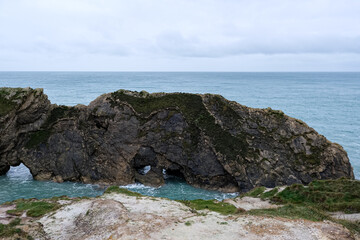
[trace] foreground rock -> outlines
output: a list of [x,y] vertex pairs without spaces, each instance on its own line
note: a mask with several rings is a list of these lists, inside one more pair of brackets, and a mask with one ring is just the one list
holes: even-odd
[[140,198],[115,194],[111,194],[97,200],[87,200],[65,207],[53,215],[40,220],[47,235],[55,239],[137,239],[245,239],[258,239],[263,236],[269,239],[351,239],[351,234],[341,226],[330,222],[317,223],[304,220],[291,220],[279,218],[271,218],[252,216],[225,216],[215,212],[206,211],[198,213],[192,213],[189,208],[175,201],[145,197]]
[[[278,217],[254,216],[242,212],[224,215],[210,210],[195,210],[180,202],[159,198],[140,196],[130,193],[114,193],[106,194],[98,198],[82,199],[44,200],[58,203],[57,209],[41,217],[37,218],[27,216],[29,212],[25,213],[21,212],[21,217],[13,228],[21,230],[12,231],[12,235],[3,235],[4,239],[37,239],[41,240],[56,239],[70,240],[91,239],[177,239],[181,240],[192,239],[270,239],[287,239],[291,240],[298,239],[337,239],[354,239],[353,235],[341,225],[328,221],[315,222],[301,219],[289,219]],[[264,209],[264,205],[259,206],[259,199],[247,197],[246,202],[254,201],[253,210],[255,205]],[[4,209],[15,208],[15,205],[0,205],[0,212]],[[11,214],[6,217],[16,219]],[[241,201],[233,200],[242,206]],[[272,208],[275,206],[266,204]]]
[[[161,93],[153,94],[133,92],[121,90],[116,92],[102,95],[87,106],[80,105],[73,107],[60,106],[51,104],[41,89],[18,89],[0,88],[0,174],[5,174],[10,167],[24,163],[30,170],[35,179],[41,180],[68,181],[81,181],[87,183],[128,184],[138,181],[146,184],[158,186],[164,183],[163,170],[170,174],[182,176],[193,186],[230,192],[247,191],[256,186],[271,187],[296,183],[308,183],[315,179],[327,179],[343,177],[354,178],[353,172],[346,153],[340,145],[331,142],[301,121],[287,116],[280,111],[249,108],[234,102],[229,101],[218,95],[174,93],[170,94]],[[140,174],[144,166],[151,166],[151,170],[146,174]]]
[[0,239],[37,239],[41,240],[60,239],[205,239],[304,239],[341,240],[360,239],[360,180],[339,179],[337,180],[319,180],[311,182],[308,186],[297,184],[273,188],[259,187],[237,197],[222,201],[212,200],[186,200],[174,201],[168,199],[144,196],[138,193],[114,186],[107,188],[103,195],[95,198],[69,198],[65,196],[39,200],[35,199],[20,199],[0,205]]

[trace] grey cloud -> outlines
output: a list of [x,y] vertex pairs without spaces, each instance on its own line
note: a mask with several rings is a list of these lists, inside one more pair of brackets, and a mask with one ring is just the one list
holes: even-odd
[[120,56],[126,56],[130,54],[130,49],[123,45],[115,42],[108,42],[104,41],[100,42],[75,41],[69,42],[53,43],[49,41],[40,40],[36,41],[32,41],[26,42],[20,45],[16,44],[8,44],[0,43],[0,49],[10,51],[27,53],[46,54],[54,54],[52,55],[61,54],[98,54]]
[[[97,66],[107,67],[128,66],[126,70],[161,69],[172,70],[184,63],[183,58],[188,62],[187,69],[205,71],[207,66],[209,70],[223,69],[228,70],[231,65],[236,71],[240,65],[245,66],[246,61],[253,62],[251,66],[260,70],[269,69],[270,63],[285,67],[290,58],[299,69],[311,69],[315,66],[322,70],[326,69],[324,64],[328,64],[328,69],[347,69],[347,66],[360,70],[358,63],[360,55],[360,1],[306,0],[297,1],[271,0],[181,0],[177,1],[167,0],[106,0],[102,1],[82,0],[75,1],[71,0],[52,1],[46,0],[24,0],[0,1],[0,56],[2,63],[0,70],[17,68],[46,67],[52,58],[52,66],[61,66],[65,69],[78,67],[85,71],[87,67],[92,70]],[[309,64],[310,68],[303,68],[304,64]],[[318,65],[319,58],[323,65]],[[293,70],[290,65],[286,70]],[[294,61],[298,58],[305,61]]]
[[245,37],[241,39],[234,41],[215,43],[208,41],[202,41],[195,37],[186,38],[180,34],[175,32],[170,32],[159,35],[157,38],[155,49],[159,49],[164,54],[188,57],[222,57],[246,54],[288,54],[311,53],[331,54],[332,53],[356,53],[360,54],[360,37],[347,37],[331,36],[311,37],[306,38],[302,37],[277,36],[265,36],[261,39],[257,38]]

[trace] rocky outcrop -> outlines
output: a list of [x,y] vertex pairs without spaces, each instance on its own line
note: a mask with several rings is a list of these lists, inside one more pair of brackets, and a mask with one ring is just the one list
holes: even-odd
[[[134,92],[122,90],[100,96],[87,106],[81,105],[70,107],[51,104],[41,89],[18,89],[0,88],[0,174],[4,174],[10,166],[14,166],[24,163],[30,170],[35,179],[49,179],[57,181],[81,181],[86,183],[127,184],[137,181],[155,185],[163,184],[163,169],[169,174],[180,175],[193,186],[230,192],[235,191],[246,191],[256,186],[271,187],[296,183],[306,184],[315,179],[324,179],[344,177],[353,178],[353,172],[346,153],[340,145],[331,142],[301,121],[290,117],[279,111],[269,109],[254,109],[229,101],[218,95],[207,94],[167,93],[149,94],[145,92]],[[147,165],[152,169],[146,174],[140,171]]]

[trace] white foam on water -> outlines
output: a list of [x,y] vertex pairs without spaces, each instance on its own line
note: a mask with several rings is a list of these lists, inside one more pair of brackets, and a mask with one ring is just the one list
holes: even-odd
[[133,183],[135,184],[124,185],[118,186],[120,187],[128,189],[157,189],[157,188],[149,186],[144,185],[140,183]]
[[167,175],[166,184],[162,186],[156,188],[154,187],[146,186],[140,183],[131,184],[119,187],[125,188],[131,191],[137,192],[144,195],[158,197],[164,197],[175,200],[183,200],[204,199],[208,200],[209,199],[215,199],[220,201],[229,198],[235,197],[239,195],[239,193],[223,193],[223,192],[207,190],[194,187],[188,184],[182,179],[178,177]]

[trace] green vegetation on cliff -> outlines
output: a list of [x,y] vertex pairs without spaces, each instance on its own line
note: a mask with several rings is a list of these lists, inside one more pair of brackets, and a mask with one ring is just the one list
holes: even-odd
[[185,200],[179,201],[185,204],[187,206],[194,210],[207,210],[217,212],[224,215],[235,214],[239,212],[239,211],[234,205],[222,202],[219,202],[215,200],[209,200],[198,199],[194,200]]
[[5,238],[14,237],[14,239],[34,239],[26,233],[21,229],[18,227],[20,224],[21,220],[18,218],[17,218],[13,220],[8,224],[0,224],[0,238]]
[[117,186],[111,186],[107,188],[104,193],[106,194],[113,193],[126,194],[124,195],[139,197],[144,196],[141,194],[136,192],[130,191],[124,188],[121,188]]
[[328,212],[336,212],[340,211],[346,213],[360,213],[360,181],[342,178],[335,180],[317,180],[312,182],[307,186],[299,184],[294,184],[285,188],[284,190],[278,193],[278,189],[265,192],[263,188],[257,188],[247,194],[250,196],[259,197],[265,199],[269,199],[273,202],[283,205],[282,207],[271,209],[259,209],[248,211],[246,214],[272,216],[276,216],[294,219],[306,219],[314,221],[319,221],[328,220],[342,224],[354,233],[360,234],[360,222],[355,222],[333,219]]
[[293,219],[305,219],[313,221],[318,221],[329,220],[330,218],[327,214],[321,211],[320,211],[313,207],[309,206],[301,206],[290,204],[289,204],[282,207],[270,209],[256,209],[248,211],[247,213],[253,215],[264,216],[272,216],[283,217]]
[[44,201],[32,200],[33,199],[27,200],[20,199],[15,201],[16,207],[14,210],[8,210],[7,213],[11,215],[20,216],[22,215],[25,210],[28,217],[40,217],[44,215],[57,209],[58,209],[59,205],[55,202]]
[[47,130],[40,130],[31,134],[29,139],[25,146],[25,147],[29,149],[32,148],[37,147],[39,144],[44,143],[48,140],[47,139],[51,136],[51,131]]
[[15,109],[18,104],[17,101],[20,101],[22,98],[25,92],[23,88],[0,88],[0,117],[3,116],[7,114],[14,109]]
[[307,187],[300,184],[295,184],[288,187],[270,199],[273,201],[283,204],[291,203],[292,204],[315,205],[319,209],[332,212],[338,211],[342,211],[346,213],[356,213],[360,212],[360,181],[345,179],[340,179],[336,180],[318,180],[311,182]]
[[79,112],[75,107],[59,106],[57,106],[51,110],[50,114],[45,122],[41,127],[41,130],[38,131],[31,134],[28,141],[25,146],[25,147],[29,149],[37,147],[40,143],[45,143],[52,134],[53,132],[52,126],[60,119],[66,118],[70,118],[78,116]]
[[[119,105],[119,102],[125,102],[131,105],[137,113],[141,115],[142,118],[147,118],[152,112],[164,109],[168,109],[177,110],[182,113],[189,125],[189,130],[191,134],[192,146],[196,146],[200,135],[200,130],[204,131],[213,140],[216,150],[228,157],[236,160],[238,155],[245,156],[249,150],[248,145],[244,136],[232,136],[229,132],[222,129],[220,125],[216,124],[215,119],[209,112],[204,105],[200,95],[183,93],[178,93],[159,95],[139,94],[139,96],[134,96],[129,94],[122,90],[112,93],[112,99],[108,99],[113,106]],[[220,99],[214,98],[214,101],[222,101]],[[236,114],[229,109],[231,115]],[[224,103],[219,102],[220,105]]]
[[263,193],[266,189],[266,188],[262,186],[263,187],[257,187],[253,189],[245,194],[243,195],[247,196],[254,197],[259,197],[259,195]]
[[262,199],[268,199],[272,197],[278,192],[278,188],[275,188],[269,191],[266,191],[265,193],[266,188],[264,187],[257,187],[242,195],[245,196],[254,197],[258,197]]

